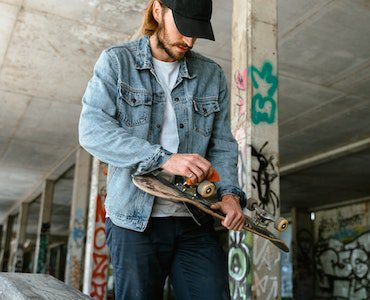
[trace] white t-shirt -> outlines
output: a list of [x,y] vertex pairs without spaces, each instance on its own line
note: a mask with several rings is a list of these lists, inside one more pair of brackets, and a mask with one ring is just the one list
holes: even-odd
[[[164,91],[166,99],[163,123],[160,139],[160,143],[163,148],[173,153],[177,153],[179,144],[179,139],[177,127],[176,116],[172,103],[171,93],[176,83],[179,72],[179,61],[171,62],[163,62],[153,57],[153,65],[160,84]],[[153,208],[151,216],[154,217],[181,216],[189,216],[190,214],[182,203],[176,203],[160,198],[155,198],[155,202]],[[161,174],[169,180],[173,180],[173,176],[166,174]]]

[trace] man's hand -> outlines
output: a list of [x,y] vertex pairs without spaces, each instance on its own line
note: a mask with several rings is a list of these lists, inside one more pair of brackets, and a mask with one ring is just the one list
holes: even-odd
[[241,231],[245,222],[245,218],[242,212],[239,202],[238,198],[230,194],[223,196],[221,201],[216,203],[211,206],[211,209],[219,210],[226,215],[225,220],[220,223],[229,230]]
[[211,168],[211,163],[207,160],[201,156],[197,154],[174,154],[160,167],[165,171],[173,174],[191,178],[194,183],[199,183],[206,179],[207,179],[209,173]]

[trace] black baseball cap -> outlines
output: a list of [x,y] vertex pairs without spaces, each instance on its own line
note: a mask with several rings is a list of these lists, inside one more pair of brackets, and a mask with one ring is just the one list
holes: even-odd
[[181,34],[188,37],[192,37],[203,38],[211,40],[215,40],[212,27],[210,22],[212,13],[212,0],[161,0],[160,2],[172,10],[174,18],[175,23],[178,29]]

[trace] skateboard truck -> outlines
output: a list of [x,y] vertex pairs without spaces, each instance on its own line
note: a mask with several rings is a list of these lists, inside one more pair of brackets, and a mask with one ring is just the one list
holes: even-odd
[[270,213],[258,205],[258,201],[254,198],[250,197],[247,201],[247,208],[251,211],[256,211],[255,220],[258,224],[261,221],[267,221],[274,222],[274,228],[280,232],[281,232],[287,229],[288,225],[288,221],[285,218],[281,217],[276,218]]
[[[220,180],[220,177],[216,170],[211,167],[210,173],[206,180],[203,181],[197,185],[193,184],[195,183],[189,178],[186,178],[185,182],[177,187],[181,187],[182,192],[186,192],[187,188],[195,187],[196,186],[196,192],[202,197],[207,199],[212,197],[216,195],[217,189],[214,183]],[[194,198],[196,195],[196,193],[194,193]]]

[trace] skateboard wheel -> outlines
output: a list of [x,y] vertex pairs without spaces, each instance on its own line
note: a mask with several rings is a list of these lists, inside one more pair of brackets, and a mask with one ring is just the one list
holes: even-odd
[[204,198],[208,198],[214,196],[216,192],[216,186],[212,183],[206,180],[202,182],[197,186],[197,192]]
[[274,223],[274,225],[275,229],[279,231],[280,232],[281,232],[287,229],[288,225],[288,221],[284,218],[283,217],[279,217]]
[[254,198],[250,197],[252,198],[248,198],[247,201],[247,209],[250,209],[248,210],[252,211],[256,208],[253,207],[256,205],[258,205],[258,201]]

